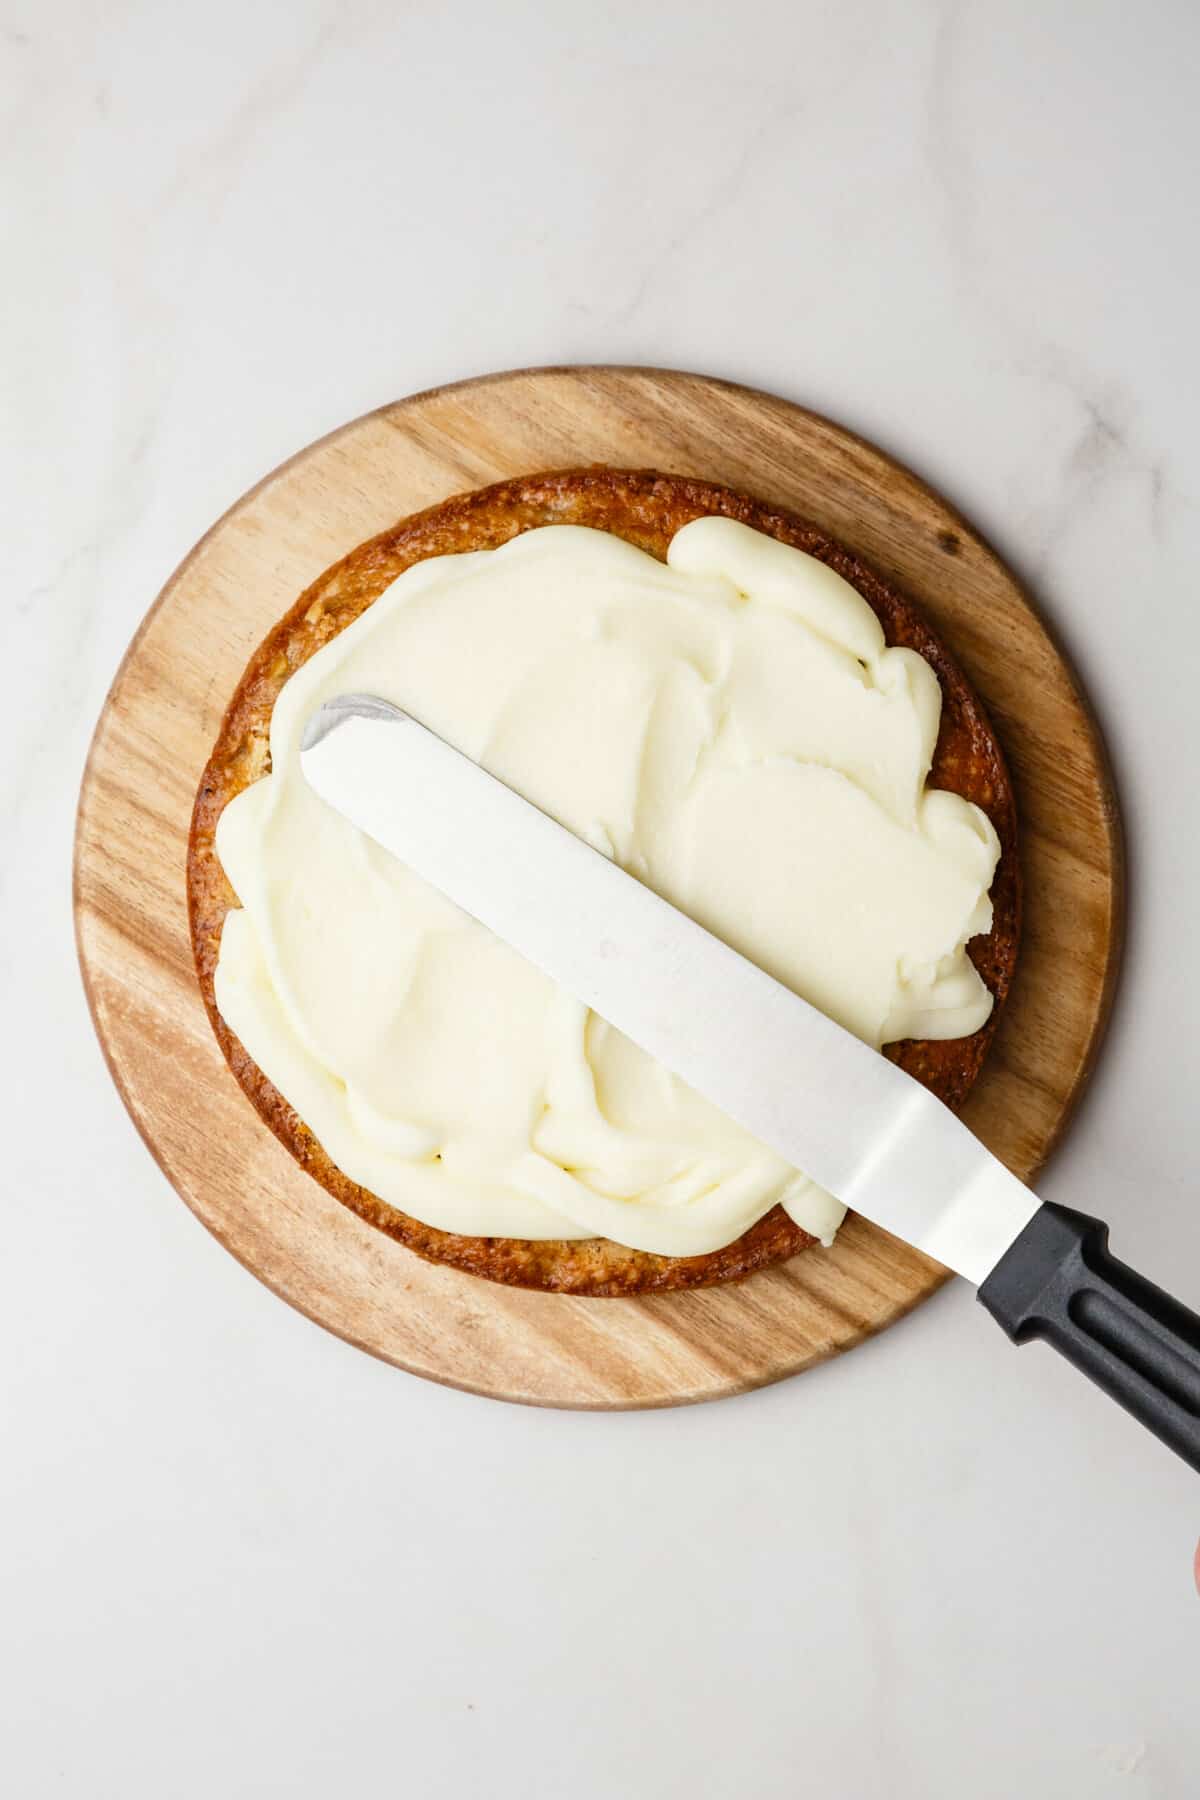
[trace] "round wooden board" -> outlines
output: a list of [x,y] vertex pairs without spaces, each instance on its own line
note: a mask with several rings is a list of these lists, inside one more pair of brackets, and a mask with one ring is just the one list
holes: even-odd
[[774,397],[687,373],[610,367],[513,371],[417,395],[351,423],[293,458],[235,505],[181,565],[146,618],[119,671],[98,725],[83,784],[77,830],[75,903],[79,951],[95,1023],[116,1083],[140,1132],[181,1196],[222,1243],[275,1292],[333,1332],[413,1373],[510,1401],[587,1408],[645,1407],[705,1400],[771,1382],[855,1344],[908,1311],[946,1278],[939,1265],[854,1217],[830,1251],[813,1250],[737,1285],[647,1299],[587,1300],[507,1289],[422,1261],[351,1214],[304,1174],[256,1116],[225,1065],[202,1007],[191,961],[184,888],[185,849],[194,792],[226,704],[254,647],[300,592],[334,560],[399,518],[454,493],[518,473],[596,462],[690,474],[726,483],[814,520],[919,601],[988,705],[1012,766],[1020,811],[1028,912],[1017,982],[985,1070],[963,1116],[1022,1179],[1034,1175],[1059,1135],[1089,1070],[1106,1017],[1117,960],[1121,907],[1120,833],[1103,747],[1074,679],[1011,573],[943,500],[880,451],[826,420]]

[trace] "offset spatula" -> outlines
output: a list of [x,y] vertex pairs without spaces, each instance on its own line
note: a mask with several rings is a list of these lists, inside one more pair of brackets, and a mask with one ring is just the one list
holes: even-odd
[[371,696],[351,695],[326,703],[309,721],[300,758],[305,776],[322,799],[768,1145],[848,1205],[975,1283],[979,1299],[1015,1342],[1044,1338],[1200,1471],[1200,1318],[1109,1254],[1104,1223],[1058,1205],[1041,1203],[923,1086],[787,989],[402,711]]

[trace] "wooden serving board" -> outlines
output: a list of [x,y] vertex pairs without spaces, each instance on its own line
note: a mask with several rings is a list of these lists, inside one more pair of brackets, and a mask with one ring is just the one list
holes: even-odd
[[1017,982],[985,1071],[965,1111],[970,1125],[1023,1179],[1034,1175],[1061,1132],[1090,1067],[1108,1010],[1120,939],[1121,861],[1118,820],[1103,751],[1076,682],[1013,576],[946,502],[880,451],[824,419],[771,396],[691,374],[597,366],[503,373],[412,397],[356,421],[297,455],[236,504],[186,559],[149,612],[121,667],[98,724],[79,803],[75,899],[79,950],[94,1020],[114,1078],[140,1132],[179,1193],[210,1230],[270,1288],[331,1331],[416,1374],[511,1401],[613,1409],[700,1401],[774,1381],[850,1346],[907,1312],[946,1277],[940,1266],[858,1219],[848,1221],[832,1251],[813,1250],[737,1285],[648,1299],[588,1300],[514,1291],[423,1262],[343,1208],[299,1168],[259,1120],[227,1070],[209,1026],[193,973],[185,906],[185,849],[194,790],[227,702],[254,647],[305,586],[352,547],[405,515],[456,492],[523,472],[598,462],[698,475],[796,510],[845,543],[921,604],[988,705],[1012,765],[1020,810],[1028,914]]

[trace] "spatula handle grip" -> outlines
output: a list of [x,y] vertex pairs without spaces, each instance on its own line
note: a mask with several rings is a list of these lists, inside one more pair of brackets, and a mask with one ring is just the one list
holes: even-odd
[[1054,1204],[1043,1204],[979,1289],[978,1299],[1017,1344],[1036,1338],[1048,1341],[1200,1473],[1200,1317],[1108,1252],[1108,1228],[1102,1221]]

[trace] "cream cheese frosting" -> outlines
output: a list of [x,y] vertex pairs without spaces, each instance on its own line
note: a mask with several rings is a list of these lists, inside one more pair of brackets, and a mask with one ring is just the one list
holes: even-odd
[[989,929],[998,840],[987,816],[960,796],[926,786],[942,708],[937,676],[916,652],[890,647],[863,597],[824,563],[726,518],[703,517],[676,533],[665,565],[612,535],[571,525],[533,529],[500,548],[419,562],[289,679],[273,709],[270,774],[233,799],[218,821],[217,852],[240,903],[225,920],[214,987],[220,1014],[346,1176],[404,1212],[449,1232],[528,1238],[608,1237],[643,1251],[692,1256],[726,1245],[778,1202],[805,1229],[831,1242],[842,1206],[329,809],[304,782],[297,753],[306,718],[338,692],[373,691],[405,709],[870,1044],[967,1035],[987,1020],[992,999],[964,951],[970,936]]

